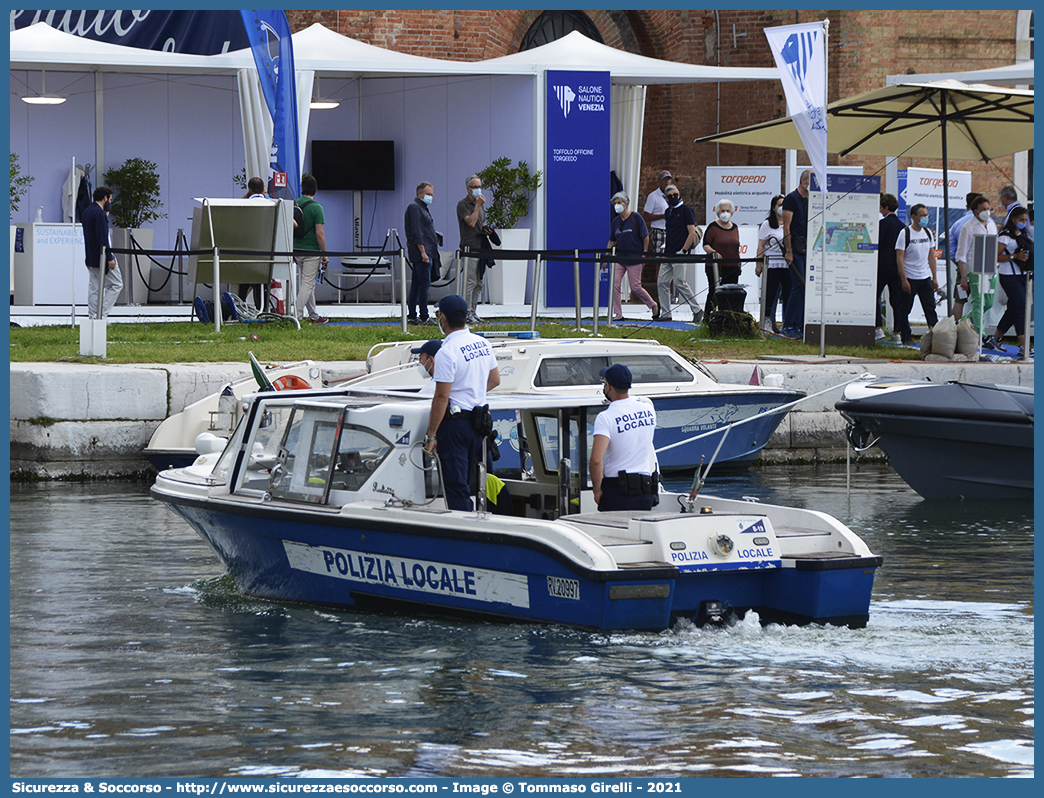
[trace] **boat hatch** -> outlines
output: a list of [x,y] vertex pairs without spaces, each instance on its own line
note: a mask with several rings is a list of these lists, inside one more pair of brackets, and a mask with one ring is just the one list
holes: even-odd
[[616,363],[626,365],[632,371],[634,384],[654,383],[692,383],[695,379],[694,375],[675,359],[668,355],[641,354],[637,355],[578,355],[546,357],[541,360],[534,381],[535,388],[556,388],[576,386],[599,386],[601,382],[600,370]]

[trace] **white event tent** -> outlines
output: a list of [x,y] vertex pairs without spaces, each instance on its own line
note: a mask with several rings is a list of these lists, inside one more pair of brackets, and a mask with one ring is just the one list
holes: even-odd
[[[547,70],[609,71],[613,90],[612,166],[632,193],[637,189],[646,85],[779,79],[775,68],[737,69],[678,63],[636,55],[597,43],[576,32],[534,50],[479,62],[458,62],[397,53],[347,37],[316,24],[294,35],[302,160],[306,160],[307,142],[316,139],[392,139],[396,148],[396,191],[376,193],[367,215],[382,235],[386,228],[401,228],[402,209],[413,199],[413,186],[420,178],[436,184],[435,224],[447,232],[447,249],[456,245],[456,222],[453,209],[465,176],[503,155],[544,168],[544,75]],[[183,227],[195,196],[230,196],[233,176],[245,162],[250,174],[262,174],[267,144],[253,57],[249,50],[206,56],[151,51],[83,39],[39,24],[10,32],[11,150],[26,155],[22,166],[37,178],[25,206],[45,205],[46,213],[55,217],[71,156],[105,166],[139,155],[160,165],[169,230],[157,224],[156,247],[173,246],[175,228]],[[352,198],[330,191],[322,197],[327,214],[339,223],[327,224],[330,249],[351,249]],[[41,71],[46,69],[48,92],[66,92],[70,101],[58,107],[25,106],[18,97],[37,89]],[[342,100],[337,110],[309,113],[314,78],[321,80],[322,94]],[[530,218],[534,246],[543,246],[543,188],[536,195]]]

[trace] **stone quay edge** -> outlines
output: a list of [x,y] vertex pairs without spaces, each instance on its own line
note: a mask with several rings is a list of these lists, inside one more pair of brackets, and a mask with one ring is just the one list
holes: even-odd
[[[11,363],[10,459],[12,479],[94,479],[149,475],[152,469],[141,454],[161,421],[186,406],[220,390],[227,383],[250,375],[248,363],[160,364],[127,364]],[[935,363],[848,358],[824,359],[812,356],[793,360],[702,361],[719,382],[748,384],[756,367],[762,380],[769,374],[782,374],[785,387],[802,390],[811,395],[869,373],[877,377],[944,382],[951,380],[1033,386],[1033,363]],[[792,409],[760,455],[759,462],[842,462],[846,456],[845,423],[834,407],[844,389],[838,387]],[[327,379],[338,380],[365,372],[362,361],[320,362]],[[857,459],[880,458],[884,455],[876,447]]]

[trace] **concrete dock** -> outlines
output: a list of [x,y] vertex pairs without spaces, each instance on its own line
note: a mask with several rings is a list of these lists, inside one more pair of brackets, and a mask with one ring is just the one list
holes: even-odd
[[[102,365],[55,363],[11,363],[10,453],[12,479],[114,478],[149,474],[150,468],[141,453],[163,419],[194,402],[218,391],[227,383],[250,374],[248,363]],[[953,380],[1033,386],[1033,363],[933,363],[808,356],[778,360],[703,362],[719,382],[748,384],[756,367],[762,380],[768,374],[782,374],[785,386],[813,394],[832,388],[829,392],[804,402],[789,413],[761,455],[762,462],[810,462],[843,460],[847,454],[843,420],[833,407],[843,391],[838,386],[862,375],[942,382]],[[365,371],[361,361],[319,363],[327,379],[342,379]],[[863,456],[881,456],[876,448]]]

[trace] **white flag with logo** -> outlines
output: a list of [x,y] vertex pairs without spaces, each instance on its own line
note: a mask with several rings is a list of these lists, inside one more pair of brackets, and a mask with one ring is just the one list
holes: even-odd
[[825,30],[822,22],[769,28],[764,31],[781,77],[787,102],[787,112],[796,126],[820,186],[825,189],[826,183],[827,138],[826,97],[826,65]]

